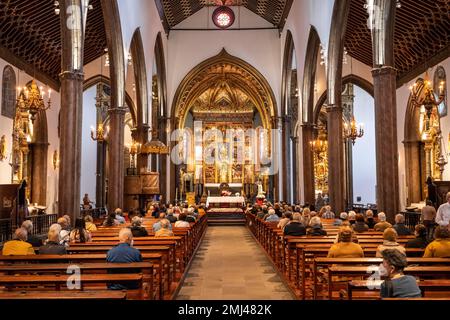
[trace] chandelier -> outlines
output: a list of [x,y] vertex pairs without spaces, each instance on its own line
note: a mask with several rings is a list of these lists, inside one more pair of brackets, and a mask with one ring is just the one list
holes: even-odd
[[344,121],[344,138],[347,139],[351,139],[352,141],[352,145],[354,145],[357,138],[361,138],[364,134],[363,124],[362,123],[358,124],[353,116],[349,126],[346,121],[345,123]]
[[314,153],[319,154],[326,152],[327,152],[328,148],[327,136],[325,128],[319,126],[318,131],[318,135],[316,139],[312,141],[310,141],[310,145],[311,149]]
[[51,89],[48,89],[48,96],[47,105],[45,104],[44,99],[44,88],[41,86],[39,89],[38,87],[34,79],[33,79],[29,88],[27,87],[21,88],[17,88],[18,92],[17,101],[17,108],[24,112],[28,112],[30,114],[30,118],[33,124],[36,118],[36,114],[41,111],[44,111],[49,109],[51,105]]
[[428,73],[426,73],[424,78],[424,93],[422,99],[419,95],[419,91],[417,87],[417,83],[413,83],[415,84],[409,88],[411,92],[411,99],[413,104],[418,107],[424,106],[428,119],[431,115],[434,107],[436,107],[442,103],[445,97],[444,85],[444,81],[440,81],[439,88],[438,97],[437,99],[432,86],[430,79],[429,81]]

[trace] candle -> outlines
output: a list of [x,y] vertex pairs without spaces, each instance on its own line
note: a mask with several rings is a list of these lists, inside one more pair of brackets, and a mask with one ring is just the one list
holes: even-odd
[[51,89],[48,89],[48,97],[50,100],[51,96]]
[[176,201],[177,203],[178,197],[178,188],[176,188],[175,202]]

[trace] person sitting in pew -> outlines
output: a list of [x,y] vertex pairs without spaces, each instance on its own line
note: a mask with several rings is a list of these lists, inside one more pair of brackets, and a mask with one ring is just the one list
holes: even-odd
[[167,214],[166,219],[168,219],[171,223],[175,223],[177,221],[177,217],[174,215],[174,211],[173,208],[168,208],[167,210]]
[[378,223],[374,225],[374,230],[384,232],[386,228],[390,228],[393,226],[388,222],[386,220],[386,216],[384,212],[380,212],[378,215],[378,219],[379,221]]
[[13,235],[12,240],[5,242],[2,251],[2,255],[34,255],[35,253],[33,248],[31,244],[27,242],[27,230],[24,228],[19,228],[15,230]]
[[122,209],[120,208],[116,208],[115,211],[115,218],[119,223],[120,224],[125,224],[126,222],[125,218],[124,218]]
[[421,297],[421,292],[417,284],[416,278],[412,276],[403,274],[403,269],[407,267],[407,261],[406,256],[399,251],[394,249],[387,249],[382,252],[383,261],[379,268],[380,275],[386,277],[385,281],[381,283],[380,297],[383,298],[393,297],[398,298],[410,298]]
[[69,233],[72,229],[71,221],[71,217],[68,215],[63,215],[63,218],[65,218],[67,222],[66,226],[64,227],[63,228],[63,229],[68,231]]
[[161,227],[162,228],[155,233],[155,237],[159,237],[174,236],[173,232],[170,230],[169,225],[170,227],[170,222],[166,219],[163,219],[160,221]]
[[195,213],[195,209],[193,207],[189,207],[186,212],[187,216],[186,221],[191,222],[192,222],[192,223],[196,221],[197,217]]
[[67,254],[66,246],[65,245],[60,243],[60,236],[61,226],[58,224],[54,224],[50,226],[48,233],[48,238],[45,244],[39,247],[39,253],[40,255],[47,254],[56,254],[60,255]]
[[404,247],[398,243],[396,242],[398,235],[394,228],[388,228],[384,231],[383,236],[383,244],[378,246],[376,252],[376,257],[382,258],[382,252],[387,249],[389,249],[398,250],[398,251],[406,256],[406,251]]
[[[308,226],[311,218],[311,212],[309,208],[304,208],[302,212],[302,219],[301,221],[304,226]],[[322,208],[325,210],[325,207]],[[320,213],[319,214],[320,216]]]
[[42,245],[42,239],[39,238],[33,235],[32,234],[33,225],[32,221],[28,220],[26,220],[22,223],[21,227],[27,230],[27,242],[31,244],[34,247],[38,247]]
[[368,225],[369,229],[373,229],[376,223],[375,223],[373,211],[369,209],[370,210],[367,210],[365,214],[366,216],[366,224]]
[[292,212],[288,211],[282,214],[282,218],[279,222],[277,226],[277,228],[279,228],[283,230],[286,225],[291,221],[292,217]]
[[61,226],[60,237],[60,243],[66,245],[68,245],[69,241],[69,237],[70,233],[69,228],[69,223],[67,219],[63,216],[57,220],[57,223]]
[[111,214],[110,212],[105,220],[104,219],[103,226],[108,227],[118,226],[121,223],[116,219],[116,215],[115,212],[111,212]]
[[411,232],[408,227],[406,227],[405,223],[405,219],[404,215],[400,214],[397,214],[395,217],[395,223],[393,226],[393,227],[397,232],[398,235],[411,235]]
[[427,235],[427,229],[424,225],[420,224],[419,224],[415,226],[415,233],[414,231],[415,238],[408,241],[405,246],[407,248],[422,248],[422,249],[426,248],[428,244]]
[[333,222],[333,226],[340,226],[344,223],[343,222],[348,220],[348,216],[347,212],[341,212],[338,219],[337,219]]
[[182,213],[181,213],[178,218],[178,220],[174,225],[175,228],[189,228],[190,226],[189,222],[186,221],[186,214]]
[[306,227],[302,224],[301,219],[301,214],[297,212],[293,214],[292,219],[284,228],[283,232],[285,236],[301,236],[306,235]]
[[[142,256],[139,250],[132,247],[133,243],[133,236],[131,230],[128,228],[122,228],[119,232],[119,244],[112,248],[107,253],[106,261],[112,263],[126,263],[141,262],[143,261]],[[134,289],[138,289],[138,283],[132,282],[127,283],[123,283],[119,284],[109,283],[108,285],[108,289],[115,290]],[[133,270],[121,269],[119,270],[109,270],[108,273],[135,273],[139,270]]]
[[327,233],[323,228],[321,221],[321,220],[319,217],[315,216],[316,217],[312,217],[310,221],[310,227],[307,231],[307,235],[314,236],[325,236],[328,234]]
[[327,205],[326,207],[325,205],[325,211],[322,215],[321,218],[324,219],[333,219],[335,218],[335,214],[331,211],[331,206]]
[[84,219],[85,221],[86,226],[86,230],[89,232],[93,232],[97,231],[97,227],[96,226],[93,222],[93,220],[92,216],[88,215],[86,215]]
[[87,231],[85,225],[85,220],[82,218],[77,218],[75,222],[75,228],[71,231],[69,235],[69,239],[70,243],[83,243],[90,242],[92,239],[90,232]]
[[450,233],[449,229],[445,226],[440,226],[436,227],[434,235],[435,240],[433,241],[426,247],[425,252],[423,257],[429,258],[432,257],[450,258]]
[[348,220],[350,224],[351,225],[353,226],[356,222],[356,212],[351,210],[348,215]]
[[369,229],[368,225],[365,222],[364,216],[361,214],[357,214],[356,216],[356,220],[355,225],[354,223],[352,227],[353,229],[356,233],[362,233],[368,231]]
[[142,227],[142,218],[141,218],[138,216],[134,216],[132,219],[132,221],[130,229],[133,235],[133,237],[143,237],[148,236],[148,233],[145,227]]
[[[159,217],[160,220],[158,222],[154,223],[152,227],[154,233],[160,230],[161,228],[161,220],[166,219],[166,213],[162,212],[160,212]],[[172,230],[172,226],[170,225],[169,224],[169,229]]]
[[360,258],[364,257],[364,252],[362,248],[359,244],[352,242],[353,230],[349,227],[343,227],[339,230],[338,237],[338,243],[332,245],[328,253],[328,258]]
[[277,222],[281,219],[280,218],[276,213],[275,209],[271,208],[270,210],[269,208],[268,215],[263,219],[267,222]]

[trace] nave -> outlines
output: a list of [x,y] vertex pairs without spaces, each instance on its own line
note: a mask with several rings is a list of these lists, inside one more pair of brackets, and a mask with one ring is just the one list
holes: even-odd
[[278,276],[274,267],[263,250],[253,237],[247,228],[243,226],[209,226],[197,251],[176,299],[181,300],[292,300],[293,298],[289,290]]

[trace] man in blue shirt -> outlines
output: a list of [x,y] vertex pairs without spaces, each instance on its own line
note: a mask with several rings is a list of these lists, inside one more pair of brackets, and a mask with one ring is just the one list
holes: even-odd
[[[132,247],[133,240],[132,231],[128,228],[122,228],[119,233],[119,244],[109,250],[107,254],[106,261],[112,263],[125,263],[142,262],[142,256],[139,250]],[[109,283],[107,288],[114,290],[132,289],[136,289],[140,286],[137,282],[130,281],[129,283],[125,283],[119,284]],[[108,273],[136,273],[140,270],[133,270],[121,269],[119,270],[109,270]]]

